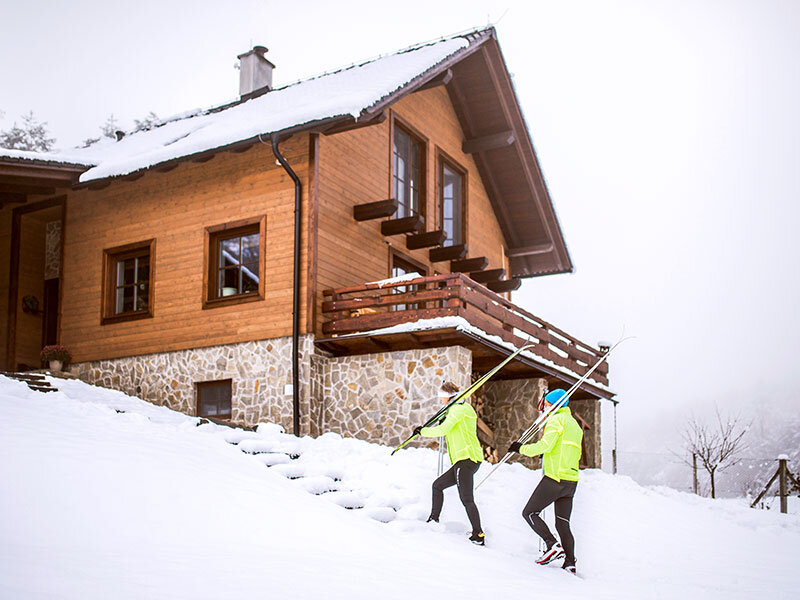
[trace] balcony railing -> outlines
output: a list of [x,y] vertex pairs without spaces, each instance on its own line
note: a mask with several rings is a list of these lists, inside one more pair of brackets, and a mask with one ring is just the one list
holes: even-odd
[[[324,334],[334,336],[373,331],[397,325],[441,317],[462,317],[473,327],[519,347],[525,344],[535,344],[532,353],[538,357],[580,376],[584,373],[602,356],[602,352],[588,345],[530,313],[460,273],[454,273],[388,283],[375,283],[324,291],[323,313],[329,318],[322,328]],[[597,383],[608,385],[608,365],[604,362],[591,376]]]

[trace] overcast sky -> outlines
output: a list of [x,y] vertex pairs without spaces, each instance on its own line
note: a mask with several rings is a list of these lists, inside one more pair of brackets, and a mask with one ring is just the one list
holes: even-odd
[[277,86],[417,43],[494,21],[576,269],[574,274],[526,280],[514,301],[589,343],[616,339],[622,331],[637,336],[612,358],[612,386],[619,396],[620,448],[661,450],[674,441],[687,411],[708,412],[714,404],[735,408],[800,406],[796,348],[800,345],[800,276],[798,272],[800,209],[800,3],[792,0],[547,1],[506,2],[444,1],[367,2],[141,1],[136,3],[105,1],[7,3],[0,22],[0,127],[5,128],[29,109],[48,124],[62,150],[99,134],[99,127],[112,112],[124,130],[152,110],[161,117],[234,99],[239,91],[235,57],[257,43],[269,47]]

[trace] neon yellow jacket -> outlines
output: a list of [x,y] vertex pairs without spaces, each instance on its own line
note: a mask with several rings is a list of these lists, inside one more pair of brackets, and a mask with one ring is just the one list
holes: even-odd
[[450,408],[444,421],[438,426],[422,428],[421,435],[425,437],[435,437],[446,436],[447,449],[451,465],[463,459],[468,459],[478,463],[482,462],[483,454],[476,432],[477,422],[477,416],[472,406],[467,403],[458,403]]
[[530,457],[542,454],[544,475],[556,481],[579,481],[579,463],[581,455],[581,445],[583,434],[581,427],[572,416],[569,407],[561,407],[547,420],[542,438],[536,443],[523,445],[520,449],[520,453]]

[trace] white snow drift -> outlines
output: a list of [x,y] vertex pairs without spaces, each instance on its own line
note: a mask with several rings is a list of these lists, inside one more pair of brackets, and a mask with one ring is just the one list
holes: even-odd
[[407,449],[390,458],[390,448],[328,434],[316,439],[286,436],[275,425],[262,425],[256,433],[220,427],[118,393],[72,381],[50,380],[61,391],[47,395],[31,391],[23,384],[0,376],[0,598],[160,598],[504,598],[534,596],[554,598],[793,598],[800,587],[800,575],[795,567],[800,546],[800,516],[753,511],[733,502],[716,502],[665,489],[642,488],[629,479],[593,471],[583,472],[573,515],[580,579],[555,568],[533,565],[538,541],[518,514],[541,475],[517,465],[503,466],[478,493],[477,499],[487,536],[487,548],[474,547],[466,539],[467,519],[453,489],[446,496],[442,524],[432,527],[422,522],[429,509],[429,485],[435,474],[437,453],[424,449]]

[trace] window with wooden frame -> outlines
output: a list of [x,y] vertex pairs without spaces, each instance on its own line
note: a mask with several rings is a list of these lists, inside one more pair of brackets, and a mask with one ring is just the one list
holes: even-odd
[[202,417],[210,417],[224,419],[231,419],[232,389],[232,380],[228,379],[227,380],[204,382],[198,382],[196,385],[196,396],[197,416]]
[[465,233],[464,207],[465,175],[463,170],[444,158],[440,156],[438,177],[439,185],[439,204],[440,226],[448,234],[443,246],[450,246],[464,243]]
[[153,317],[153,292],[155,245],[155,239],[148,240],[104,250],[103,287],[101,324],[106,324],[149,317]]
[[204,308],[264,299],[264,285],[263,278],[265,259],[265,216],[206,228],[206,247],[207,261],[205,283]]
[[[417,272],[422,277],[427,276],[427,270],[424,266],[398,254],[395,252],[391,252],[391,271],[390,276],[393,278]],[[407,304],[393,305],[392,311],[415,310],[421,308],[420,304]],[[419,286],[413,285],[408,286],[398,286],[393,288],[393,293],[399,294],[417,290]]]
[[425,167],[426,161],[425,142],[408,127],[400,124],[395,117],[393,121],[392,150],[392,194],[399,204],[394,218],[410,217],[418,214],[424,216],[425,208]]

